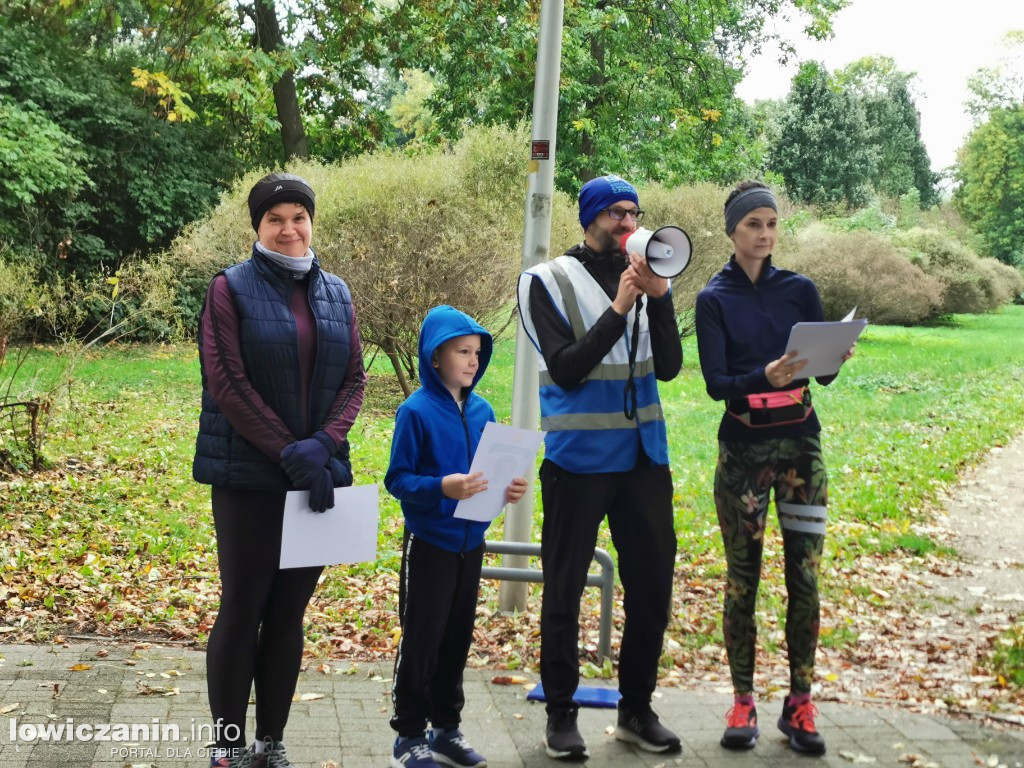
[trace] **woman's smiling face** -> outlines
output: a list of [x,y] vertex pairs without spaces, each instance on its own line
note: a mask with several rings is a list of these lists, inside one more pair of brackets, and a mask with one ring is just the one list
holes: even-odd
[[270,250],[291,257],[303,257],[309,249],[312,231],[312,222],[307,210],[302,204],[290,202],[284,202],[276,205],[265,212],[258,228],[258,241]]

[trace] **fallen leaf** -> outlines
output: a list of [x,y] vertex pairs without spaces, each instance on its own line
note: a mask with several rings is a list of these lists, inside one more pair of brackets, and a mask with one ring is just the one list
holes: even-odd
[[509,675],[499,675],[492,678],[492,684],[499,685],[517,685],[524,684],[528,682],[527,678],[521,676]]
[[325,698],[325,694],[319,693],[304,693],[300,695],[298,693],[294,698],[293,696],[293,701],[311,701],[323,699]]
[[71,671],[84,671],[92,669],[92,665],[83,663],[79,663],[67,668]]
[[839,756],[848,761],[854,764],[872,764],[877,762],[876,757],[859,753],[855,753],[848,751],[839,751]]
[[12,704],[3,706],[0,710],[0,715],[9,713],[17,709],[21,705],[17,702]]

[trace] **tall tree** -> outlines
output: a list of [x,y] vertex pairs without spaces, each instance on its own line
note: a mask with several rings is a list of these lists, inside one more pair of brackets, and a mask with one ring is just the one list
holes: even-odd
[[920,118],[911,90],[914,74],[898,70],[894,60],[888,57],[864,57],[836,73],[836,81],[859,99],[864,109],[867,123],[867,137],[877,159],[871,183],[877,193],[889,197],[899,197],[914,189],[919,192],[921,206],[925,209],[938,202],[936,187],[939,176],[932,171],[928,154],[920,134]]
[[953,200],[966,221],[976,228],[987,244],[990,254],[1004,262],[1024,269],[1024,103],[1010,108],[997,108],[990,113],[988,121],[973,129],[958,157],[957,178],[960,184]]
[[[295,157],[308,157],[307,143],[300,112],[300,108],[293,70],[289,68],[282,71],[273,84],[273,92],[284,148],[285,160]],[[264,53],[273,55],[285,49],[286,45],[273,0],[256,0],[249,9],[255,28],[254,37],[257,45]]]
[[1024,136],[1024,31],[1012,31],[1005,36],[1006,53],[995,67],[981,68],[967,83],[971,94],[966,104],[976,124],[959,153],[955,177],[959,184],[954,195],[954,202],[964,219],[976,229],[988,246],[990,255],[1024,270]]
[[778,140],[770,152],[769,167],[783,176],[788,192],[798,201],[817,204],[845,203],[849,206],[863,205],[871,196],[871,182],[877,159],[869,138],[867,121],[863,106],[853,94],[841,88],[822,65],[816,62],[809,62],[802,65],[793,80],[779,128]]

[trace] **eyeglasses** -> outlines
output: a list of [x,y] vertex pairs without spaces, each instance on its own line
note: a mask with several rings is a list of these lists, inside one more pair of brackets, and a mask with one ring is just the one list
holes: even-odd
[[628,216],[632,216],[635,222],[639,223],[643,218],[645,211],[639,208],[629,210],[615,207],[610,207],[603,210],[605,211],[613,221],[621,221]]

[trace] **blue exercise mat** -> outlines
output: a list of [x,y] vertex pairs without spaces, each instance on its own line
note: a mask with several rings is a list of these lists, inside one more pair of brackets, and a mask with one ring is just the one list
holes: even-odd
[[[612,709],[616,708],[621,695],[617,689],[609,687],[585,686],[580,685],[572,698],[579,706]],[[527,696],[527,700],[536,701],[546,701],[542,683],[538,683]]]

